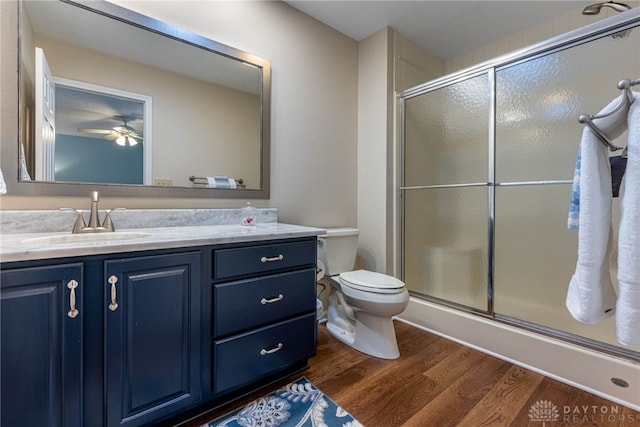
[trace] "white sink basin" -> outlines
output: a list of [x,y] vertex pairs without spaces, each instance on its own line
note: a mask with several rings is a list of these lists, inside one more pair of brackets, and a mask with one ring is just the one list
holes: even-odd
[[146,238],[152,236],[152,234],[143,232],[119,232],[114,232],[90,233],[57,235],[33,238],[24,240],[23,243],[32,244],[39,244],[44,245],[48,244],[99,243],[103,242],[106,243],[114,241],[130,240]]

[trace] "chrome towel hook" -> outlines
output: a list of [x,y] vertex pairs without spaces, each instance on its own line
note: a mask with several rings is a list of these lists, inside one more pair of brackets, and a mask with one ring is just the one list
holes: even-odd
[[607,117],[617,112],[623,108],[627,108],[635,101],[630,87],[640,84],[640,79],[626,79],[620,81],[617,86],[622,92],[623,97],[620,103],[608,113],[601,115],[581,115],[578,120],[580,123],[588,125],[600,140],[604,144],[612,151],[622,150],[624,148],[615,145],[611,142],[607,135],[593,123],[593,120]]

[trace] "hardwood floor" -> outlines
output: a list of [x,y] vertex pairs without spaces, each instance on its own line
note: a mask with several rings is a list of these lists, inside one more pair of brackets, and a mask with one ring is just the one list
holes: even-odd
[[[395,325],[401,354],[399,359],[390,361],[373,358],[350,348],[329,335],[324,324],[319,327],[317,356],[310,360],[310,369],[302,374],[367,427],[522,426],[554,427],[559,426],[640,426],[640,413],[596,396],[397,321]],[[287,383],[283,381],[233,404],[210,413],[189,423],[185,427],[199,426]]]

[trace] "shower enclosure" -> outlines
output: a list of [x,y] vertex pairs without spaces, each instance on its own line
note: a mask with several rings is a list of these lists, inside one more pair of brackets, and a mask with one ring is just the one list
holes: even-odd
[[[573,319],[565,307],[567,287],[575,268],[577,256],[577,231],[566,229],[573,174],[583,125],[577,121],[581,114],[595,114],[621,93],[616,86],[621,79],[640,78],[640,27],[640,12],[633,10],[554,39],[403,92],[400,97],[402,123],[401,248],[402,277],[413,296],[463,310],[633,360],[640,360],[640,353],[616,342],[614,316],[597,325],[585,325]],[[617,220],[618,200],[613,199],[614,224]],[[626,146],[626,133],[613,143]]]

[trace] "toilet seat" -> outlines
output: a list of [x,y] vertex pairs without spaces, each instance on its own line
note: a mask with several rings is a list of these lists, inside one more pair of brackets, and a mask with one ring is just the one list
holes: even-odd
[[340,284],[360,291],[387,294],[397,294],[405,291],[405,284],[397,278],[385,274],[364,270],[357,270],[339,274],[339,280]]

